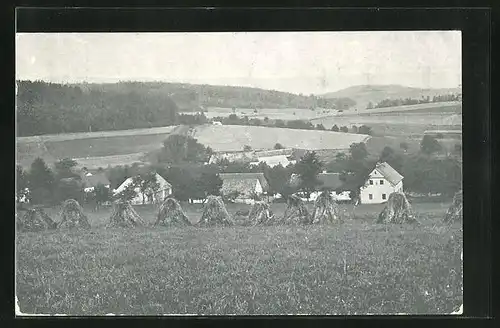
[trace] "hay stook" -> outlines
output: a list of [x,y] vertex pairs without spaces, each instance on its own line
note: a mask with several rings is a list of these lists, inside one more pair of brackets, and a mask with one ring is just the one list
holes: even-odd
[[133,208],[129,201],[124,201],[118,200],[113,205],[113,211],[109,220],[108,227],[119,227],[130,228],[144,226],[147,224],[145,222]]
[[287,207],[284,214],[283,218],[281,221],[282,224],[290,224],[294,225],[303,224],[310,224],[310,216],[308,211],[304,203],[298,195],[294,194],[288,197],[287,202]]
[[182,208],[180,204],[176,199],[172,198],[167,198],[160,207],[158,211],[155,226],[177,226],[175,227],[191,226],[191,223]]
[[197,224],[197,226],[203,227],[222,226],[230,226],[234,224],[234,223],[226,208],[222,199],[220,196],[209,195],[203,209],[203,213],[201,218]]
[[377,223],[393,223],[397,224],[410,223],[417,223],[413,210],[411,206],[404,193],[394,192],[389,197],[385,207],[379,215],[377,219]]
[[341,223],[342,221],[337,203],[336,202],[329,191],[323,191],[318,197],[315,201],[314,206],[312,217],[312,224],[333,223]]
[[264,201],[256,201],[253,205],[248,216],[249,225],[255,226],[256,225],[266,225],[272,223],[274,216],[272,212],[268,203]]
[[61,220],[59,224],[58,223],[58,228],[78,229],[79,228],[85,229],[89,229],[91,226],[89,222],[88,217],[83,213],[83,209],[77,201],[73,199],[68,199],[63,203],[61,213]]
[[42,208],[34,208],[28,210],[22,217],[18,217],[17,223],[17,227],[18,231],[27,232],[37,232],[47,230],[53,230],[57,228],[57,223],[52,220],[44,211]]
[[463,217],[463,192],[464,191],[460,190],[454,196],[452,203],[448,209],[444,217],[443,221],[446,223],[450,223],[455,222],[462,221]]

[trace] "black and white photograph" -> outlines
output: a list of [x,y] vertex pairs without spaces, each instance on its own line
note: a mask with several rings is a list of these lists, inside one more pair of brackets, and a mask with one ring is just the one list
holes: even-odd
[[462,72],[462,36],[459,30],[380,31],[123,32],[73,32],[15,33],[16,115],[15,316],[68,316],[355,315],[463,315]]

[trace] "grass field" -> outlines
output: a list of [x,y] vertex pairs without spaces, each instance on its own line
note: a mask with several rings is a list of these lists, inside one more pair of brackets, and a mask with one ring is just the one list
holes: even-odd
[[350,145],[355,142],[361,142],[370,137],[366,135],[334,132],[330,131],[304,130],[250,126],[235,126],[237,125],[223,126],[206,125],[200,126],[195,129],[194,137],[201,143],[209,146],[216,151],[241,151],[245,145],[249,145],[254,149],[272,149],[277,142],[288,148],[294,148],[315,150],[320,149],[348,149]]
[[[17,238],[17,264],[16,287],[20,310],[25,313],[58,313],[71,315],[126,314],[352,314],[387,314],[404,313],[427,314],[450,313],[462,303],[460,252],[462,248],[461,226],[443,227],[440,221],[449,204],[431,203],[415,203],[415,209],[419,215],[421,226],[377,225],[372,222],[382,205],[360,205],[353,211],[352,205],[341,205],[347,220],[341,226],[267,227],[196,228],[176,229],[146,227],[139,229],[103,229],[109,215],[109,209],[88,213],[93,228],[87,232],[18,233]],[[155,207],[137,205],[136,210],[151,224],[154,220]],[[183,205],[193,223],[201,214],[201,205]],[[273,204],[273,211],[278,215],[284,212],[284,204]],[[227,210],[232,214],[247,205],[230,205]],[[57,209],[47,210],[57,220]]]

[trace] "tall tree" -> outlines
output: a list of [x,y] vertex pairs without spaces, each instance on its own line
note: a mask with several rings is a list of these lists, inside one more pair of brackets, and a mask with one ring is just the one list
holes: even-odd
[[29,183],[31,190],[31,197],[33,202],[38,204],[43,203],[49,202],[53,200],[54,184],[54,176],[52,172],[43,159],[39,158],[36,158],[31,165],[29,176]]
[[299,177],[300,181],[299,185],[299,189],[306,193],[308,199],[312,192],[316,190],[317,187],[321,185],[322,182],[318,179],[318,174],[322,171],[323,163],[319,159],[315,151],[310,151],[312,152],[307,152],[295,166],[295,170]]
[[422,152],[429,155],[440,151],[442,148],[441,144],[433,137],[429,135],[425,135],[422,140],[420,146]]
[[350,153],[351,158],[355,161],[360,162],[366,159],[368,155],[368,151],[367,151],[365,143],[361,142],[359,143],[354,143],[350,145],[349,153]]
[[331,130],[335,132],[339,132],[341,130],[339,128],[336,124],[332,126]]
[[68,178],[74,178],[78,177],[78,175],[74,173],[73,174],[72,168],[76,166],[78,163],[72,159],[70,158],[64,158],[64,159],[57,161],[54,166],[55,168],[56,179],[58,180]]

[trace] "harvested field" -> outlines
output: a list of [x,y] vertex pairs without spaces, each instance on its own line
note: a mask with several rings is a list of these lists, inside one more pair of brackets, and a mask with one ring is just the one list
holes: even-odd
[[[273,227],[181,228],[146,227],[134,229],[102,229],[108,218],[109,209],[88,214],[93,228],[87,232],[59,232],[19,233],[17,237],[17,264],[16,289],[20,310],[25,313],[64,313],[70,315],[129,314],[148,315],[175,313],[198,314],[379,314],[383,313],[438,314],[451,312],[462,303],[460,254],[462,239],[459,224],[444,230],[440,225],[448,204],[417,204],[413,207],[421,217],[422,226],[380,226],[372,223],[381,206],[357,206],[367,217],[349,221],[341,226]],[[136,206],[140,215],[150,223],[154,222],[156,208]],[[189,217],[199,218],[201,206],[184,206]],[[282,214],[285,204],[272,204],[272,210],[278,215]],[[230,214],[249,206],[227,205]]]
[[176,127],[169,127],[159,128],[83,133],[38,136],[34,137],[21,137],[16,139],[17,163],[24,167],[29,167],[36,157],[42,157],[47,163],[51,164],[60,159],[70,157],[82,162],[87,162],[82,166],[93,167],[105,167],[109,165],[118,165],[131,164],[134,162],[141,161],[145,153],[162,148],[162,143]]
[[326,131],[304,130],[248,126],[223,126],[206,125],[195,128],[194,137],[201,143],[210,147],[216,151],[241,151],[245,145],[249,145],[254,149],[272,149],[276,143],[281,143],[284,147],[315,150],[320,149],[348,149],[351,143],[364,141],[370,137],[366,135]]

